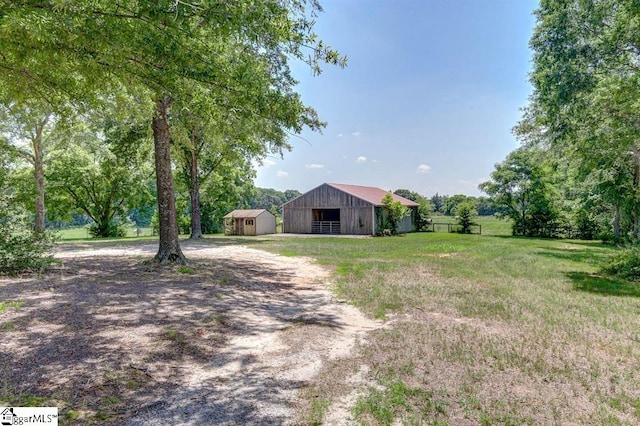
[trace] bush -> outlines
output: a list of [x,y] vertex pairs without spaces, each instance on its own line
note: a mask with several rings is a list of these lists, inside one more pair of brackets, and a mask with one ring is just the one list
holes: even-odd
[[113,222],[109,222],[108,224],[101,226],[97,224],[94,224],[89,227],[89,233],[92,237],[96,238],[105,237],[110,238],[114,238],[125,237],[127,233],[126,228],[124,224],[117,224]]
[[8,235],[4,232],[0,238],[0,274],[5,275],[14,275],[25,272],[41,272],[47,268],[54,260],[51,251],[53,245],[54,239],[49,233],[33,233],[29,231],[23,233]]
[[634,246],[635,247],[626,248],[619,252],[612,260],[608,266],[603,269],[605,273],[617,276],[632,281],[640,281],[640,247]]
[[474,220],[477,216],[477,212],[475,206],[472,202],[461,202],[457,207],[455,213],[456,213],[457,223],[460,227],[460,233],[470,234],[471,232],[472,226],[476,225]]
[[49,232],[35,233],[30,230],[30,221],[25,211],[19,208],[9,200],[0,200],[0,275],[14,275],[26,272],[40,272],[44,270],[54,261],[51,251],[54,241],[53,237]]

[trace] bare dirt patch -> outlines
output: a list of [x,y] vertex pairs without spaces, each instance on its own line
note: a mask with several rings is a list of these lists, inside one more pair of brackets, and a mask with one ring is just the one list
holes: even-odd
[[308,385],[325,363],[347,356],[368,331],[381,325],[364,317],[356,308],[338,301],[329,290],[329,273],[309,259],[276,256],[263,251],[237,246],[215,246],[209,241],[185,244],[183,249],[192,264],[187,268],[156,268],[147,261],[156,251],[155,244],[113,247],[62,246],[57,255],[63,263],[56,270],[41,277],[0,279],[0,300],[25,302],[0,314],[1,338],[0,373],[3,381],[0,400],[15,403],[39,396],[62,409],[65,424],[277,424],[292,424],[300,389]]

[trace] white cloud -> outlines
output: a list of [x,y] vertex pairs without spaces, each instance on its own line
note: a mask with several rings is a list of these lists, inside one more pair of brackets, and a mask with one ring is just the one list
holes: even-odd
[[357,156],[356,162],[360,164],[362,164],[366,162],[367,162],[367,158],[364,156],[359,156],[358,158]]
[[352,134],[354,137],[358,137],[361,136],[362,133],[359,131],[355,131],[357,132],[353,132]]
[[289,173],[285,171],[279,170],[278,169],[277,174],[276,172],[277,177],[282,178],[288,177]]
[[375,164],[378,164],[382,162],[380,161],[375,159],[371,161]]
[[265,167],[270,167],[275,165],[276,163],[276,162],[268,158],[264,158],[266,159],[261,160],[261,165]]
[[343,134],[341,133],[337,135],[338,138],[342,138],[343,136]]
[[324,168],[324,165],[322,164],[310,163],[312,164],[307,164],[306,167],[308,169],[320,169]]
[[426,174],[427,174],[431,171],[431,167],[425,164],[422,164],[417,167],[417,173]]

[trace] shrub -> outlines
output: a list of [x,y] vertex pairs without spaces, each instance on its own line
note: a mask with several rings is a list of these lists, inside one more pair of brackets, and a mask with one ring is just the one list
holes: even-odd
[[605,273],[617,276],[632,281],[640,281],[640,247],[634,246],[635,247],[626,248],[621,251],[611,260],[610,264],[603,269]]
[[457,224],[460,226],[460,233],[470,234],[472,226],[476,224],[474,220],[477,216],[477,212],[475,206],[472,202],[462,202],[457,206],[456,211]]
[[126,229],[124,224],[117,224],[113,222],[108,222],[110,223],[100,225],[94,224],[89,227],[89,233],[93,238],[106,237],[110,238],[115,237],[126,237]]
[[383,205],[386,209],[387,213],[387,227],[389,228],[392,235],[396,235],[398,230],[398,225],[402,219],[410,214],[410,210],[403,205],[400,201],[395,201],[391,193],[387,193],[381,200]]
[[40,272],[47,268],[54,260],[51,251],[54,241],[53,236],[47,232],[35,233],[30,230],[30,222],[27,214],[8,199],[0,200],[0,275],[14,275],[25,272]]

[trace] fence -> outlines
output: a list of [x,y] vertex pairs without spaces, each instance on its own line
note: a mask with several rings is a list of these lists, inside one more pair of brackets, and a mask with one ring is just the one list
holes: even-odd
[[513,228],[512,232],[514,236],[540,237],[545,238],[556,238],[577,239],[583,237],[578,229],[567,226],[557,226],[535,227],[521,227],[517,226]]
[[340,221],[312,221],[312,233],[317,234],[340,234]]
[[[462,229],[461,225],[453,223],[432,222],[425,227],[432,232],[443,232],[456,233],[461,233]],[[482,229],[481,225],[471,225],[471,234],[481,234]]]

